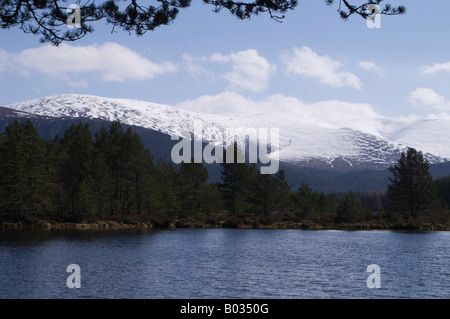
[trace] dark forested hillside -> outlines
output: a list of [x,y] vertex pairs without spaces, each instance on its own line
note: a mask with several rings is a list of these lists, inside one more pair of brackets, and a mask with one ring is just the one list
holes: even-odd
[[218,164],[218,182],[211,182],[207,166],[201,163],[183,163],[176,165],[162,157],[156,160],[151,148],[146,147],[137,131],[118,122],[113,122],[108,126],[98,122],[99,127],[96,131],[87,123],[73,123],[51,140],[41,138],[32,119],[22,121],[12,120],[0,135],[0,220],[12,221],[44,219],[75,222],[119,216],[153,216],[162,226],[173,220],[193,219],[199,222],[217,225],[227,219],[232,226],[244,222],[250,225],[257,223],[290,222],[308,221],[324,225],[343,223],[380,222],[394,217],[396,223],[448,222],[449,178],[441,178],[436,181],[437,194],[435,210],[431,212],[417,212],[412,216],[384,213],[385,201],[384,191],[372,192],[319,192],[302,179],[299,187],[288,180],[296,177],[283,169],[272,175],[261,175],[257,165],[237,162]]
[[[356,192],[380,192],[386,189],[388,182],[389,170],[363,170],[351,172],[342,172],[304,167],[296,166],[287,163],[281,162],[279,167],[286,172],[286,178],[292,187],[297,188],[305,182],[314,190],[328,194],[351,191]],[[6,108],[0,107],[0,131],[3,131],[12,120],[16,119],[20,122],[25,122],[29,117],[38,131],[40,137],[45,140],[53,140],[56,135],[63,136],[66,129],[72,125],[80,122],[87,123],[92,134],[98,132],[102,126],[109,127],[112,122],[97,119],[79,118],[53,118],[34,115]],[[170,154],[172,147],[176,142],[171,140],[169,135],[153,130],[141,127],[122,124],[125,130],[129,127],[139,135],[146,149],[150,149],[155,162],[161,159],[166,162],[170,161]],[[445,163],[430,165],[430,171],[434,178],[442,177],[450,174],[450,162]],[[219,183],[221,180],[221,169],[220,165],[214,163],[205,165],[208,171],[208,180],[212,183]]]

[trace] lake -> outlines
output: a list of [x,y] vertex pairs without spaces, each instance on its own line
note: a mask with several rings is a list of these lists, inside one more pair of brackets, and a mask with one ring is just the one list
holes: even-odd
[[[324,298],[450,298],[450,232],[430,232],[414,233],[387,231],[369,231],[214,229],[175,229],[171,230],[39,231],[0,231],[0,298],[175,298],[180,299],[203,298],[285,298],[289,299]],[[67,266],[73,264],[79,265],[81,288],[68,288],[67,277],[74,275],[67,271]],[[374,264],[379,266],[379,273],[368,272],[367,267]],[[378,282],[380,288],[369,288],[368,276],[372,284]]]

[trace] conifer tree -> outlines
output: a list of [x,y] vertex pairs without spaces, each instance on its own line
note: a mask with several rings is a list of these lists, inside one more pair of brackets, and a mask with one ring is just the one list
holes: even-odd
[[16,120],[8,125],[5,129],[5,134],[2,134],[2,143],[0,143],[1,158],[0,169],[0,195],[2,198],[0,205],[4,211],[11,212],[17,217],[25,213],[39,214],[45,211],[48,212],[52,209],[54,184],[51,174],[52,147],[47,144],[39,137],[38,133],[31,120],[28,119],[25,123],[21,123]]
[[150,151],[146,150],[138,134],[132,131],[130,127],[128,127],[124,136],[123,135],[124,140],[122,144],[123,152],[124,156],[123,160],[124,174],[125,192],[126,196],[125,200],[126,204],[126,212],[129,214],[142,214],[145,201],[144,197],[145,195],[150,196],[149,184],[146,182],[153,170],[153,157]]
[[433,182],[428,163],[424,158],[422,152],[418,151],[413,148],[409,148],[402,153],[398,163],[389,168],[393,176],[389,178],[390,183],[388,186],[386,195],[388,203],[388,211],[392,213],[397,213],[409,217],[416,218],[433,208],[436,202],[437,194],[436,184]]
[[286,210],[284,209],[289,209],[290,205],[289,198],[290,200],[289,195],[291,187],[287,181],[286,180],[285,171],[283,170],[279,170],[275,176],[275,181],[277,186],[276,199],[276,207],[281,211]]
[[[123,137],[123,140],[120,147],[123,155],[123,168],[122,175],[124,191],[123,205],[125,214],[135,213],[140,205],[140,201],[142,196],[141,181],[142,176],[141,171],[142,152],[144,148],[138,136],[133,133],[130,127],[128,127]],[[139,203],[136,203],[138,199]],[[140,212],[140,206],[139,208],[139,214]]]
[[308,185],[307,183],[303,182],[301,186],[297,191],[294,196],[294,200],[297,208],[298,208],[300,215],[303,219],[307,217],[309,212],[311,212],[313,206],[312,195],[312,190]]
[[350,192],[345,195],[345,197],[342,203],[338,208],[337,215],[337,222],[345,222],[354,223],[363,220],[363,214],[361,210],[360,204],[356,197],[354,193]]
[[91,133],[89,129],[89,124],[82,124],[81,121],[78,125],[73,124],[70,128],[65,131],[62,147],[63,146],[64,157],[62,161],[63,169],[62,177],[64,182],[68,200],[66,208],[71,215],[76,218],[81,219],[89,212],[93,209],[93,204],[92,195],[88,190],[91,180],[92,167],[94,152],[93,142]]
[[25,164],[24,160],[25,156],[25,147],[23,131],[23,126],[16,120],[5,127],[5,136],[6,138],[2,146],[1,152],[2,156],[2,161],[1,165],[2,169],[1,173],[2,205],[2,209],[6,212],[13,213],[15,218],[19,218],[21,214],[26,195],[25,190],[26,177],[25,174]]
[[254,208],[258,212],[262,212],[266,217],[271,212],[272,212],[275,206],[279,189],[277,182],[275,178],[268,174],[262,174],[255,168],[257,167],[252,165],[251,176],[252,177],[249,181],[250,185],[250,192],[248,196],[248,202],[252,204]]
[[154,180],[153,187],[154,198],[152,202],[153,209],[157,214],[161,214],[175,218],[180,217],[182,208],[180,198],[178,186],[176,180],[176,170],[173,164],[159,160],[156,166],[157,167]]
[[446,176],[447,177],[442,177],[435,180],[435,183],[437,187],[438,191],[438,196],[441,201],[443,209],[444,208],[450,208],[450,177]]
[[317,209],[321,217],[322,217],[328,212],[329,208],[329,199],[324,193],[320,193],[320,194],[317,201]]
[[[244,162],[242,163],[237,160],[240,158],[244,158],[244,154],[238,147],[236,142],[224,152],[224,160],[221,164],[222,169],[221,172],[221,177],[222,183],[219,184],[219,189],[222,193],[222,197],[226,209],[233,214],[237,213],[244,210],[246,194],[247,191],[246,186],[248,186],[248,180],[250,177],[250,167]],[[234,158],[232,162],[227,162],[227,152],[233,152]]]
[[111,202],[113,195],[113,180],[110,165],[110,161],[106,158],[109,156],[111,147],[108,131],[103,124],[99,131],[95,133],[94,151],[93,170],[93,192],[96,208],[96,214],[100,217],[106,214],[113,214]]
[[153,196],[152,184],[153,176],[155,173],[155,169],[153,157],[152,153],[148,150],[142,149],[139,155],[139,160],[136,165],[134,171],[135,193],[137,214],[141,214],[145,212],[151,212],[151,199]]
[[92,193],[95,209],[96,215],[100,218],[109,212],[108,207],[109,200],[112,195],[111,179],[109,174],[110,172],[105,156],[96,146],[92,165],[93,170],[92,173]]
[[39,137],[37,130],[31,120],[29,119],[23,124],[24,144],[24,170],[25,182],[24,187],[25,199],[24,204],[27,210],[37,213],[52,210],[54,189],[55,186],[52,174],[52,166],[56,164],[54,160],[52,147]]
[[207,189],[208,172],[202,163],[194,163],[193,159],[190,163],[181,162],[176,179],[176,183],[179,189],[180,199],[182,211],[183,213],[181,217],[194,216],[202,213],[205,214],[205,193]]
[[[129,33],[134,32],[140,36],[161,26],[169,24],[175,20],[181,9],[188,8],[191,4],[192,0],[163,0],[151,1],[135,0],[129,1],[123,0],[119,6],[118,0],[110,0],[77,2],[78,6],[79,21],[71,15],[72,10],[68,10],[68,4],[62,0],[0,0],[0,28],[6,29],[17,27],[27,33],[38,34],[42,35],[41,41],[56,44],[66,41],[75,41],[81,39],[87,34],[93,32],[94,28],[89,23],[105,19],[107,23],[112,24],[113,30],[120,28]],[[203,0],[204,4],[210,5],[215,12],[226,10],[239,19],[244,20],[265,13],[273,20],[280,22],[284,19],[286,13],[296,8],[299,0],[259,0],[245,1],[223,0]],[[342,19],[347,20],[353,13],[367,19],[367,9],[370,4],[379,4],[384,0],[367,0],[362,3],[350,0],[325,0],[326,4],[330,5],[339,1],[338,11]],[[387,4],[379,10],[381,14],[392,15],[403,14],[406,10],[404,6],[395,7]],[[73,29],[64,28],[68,21],[73,18],[78,26]]]
[[6,188],[6,169],[5,164],[4,166],[6,160],[5,151],[6,151],[5,146],[7,139],[4,132],[1,132],[0,135],[0,215],[5,212],[4,209],[3,205],[6,200],[6,193],[7,195]]

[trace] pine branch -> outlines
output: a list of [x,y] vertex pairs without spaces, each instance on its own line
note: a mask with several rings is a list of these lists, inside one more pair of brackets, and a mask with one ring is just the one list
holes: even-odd
[[[24,32],[42,36],[41,41],[58,45],[63,42],[79,40],[95,30],[89,23],[103,20],[112,25],[112,33],[118,29],[141,36],[149,31],[153,31],[159,27],[172,23],[177,17],[181,9],[189,8],[192,0],[87,0],[83,3],[79,0],[77,2],[80,9],[80,28],[67,28],[67,20],[72,13],[67,11],[67,0],[0,0],[0,28],[5,29],[16,27],[22,29]],[[298,4],[298,0],[253,0],[245,1],[223,0],[203,0],[204,4],[213,6],[215,12],[226,10],[239,19],[244,20],[262,14],[266,14],[275,21],[282,22],[286,13],[295,9]],[[367,18],[371,13],[367,13],[367,7],[371,4],[379,4],[384,0],[371,0],[364,4],[357,6],[352,5],[349,0],[339,0],[339,15],[345,20],[354,14]],[[391,15],[405,14],[406,10],[404,6],[393,7],[387,3],[380,14]],[[332,5],[336,0],[325,0],[326,5]],[[341,6],[347,9],[341,11]]]

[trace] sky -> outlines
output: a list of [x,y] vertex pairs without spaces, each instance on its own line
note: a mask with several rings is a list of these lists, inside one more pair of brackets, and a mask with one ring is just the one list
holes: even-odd
[[328,6],[321,0],[300,0],[295,10],[287,13],[282,23],[272,20],[265,14],[242,21],[225,11],[214,13],[211,7],[198,0],[193,0],[191,7],[182,10],[174,22],[139,37],[122,31],[111,33],[111,26],[102,21],[94,24],[95,32],[76,42],[65,43],[57,47],[39,42],[39,36],[24,33],[18,29],[0,30],[0,106],[6,106],[12,103],[59,94],[86,94],[114,98],[136,99],[169,105],[195,111],[223,114],[233,113],[242,115],[267,112],[307,113],[341,126],[351,122],[352,127],[375,133],[379,131],[380,119],[392,121],[410,121],[420,119],[450,119],[450,24],[447,14],[450,8],[449,0],[434,0],[430,6],[428,2],[416,0],[385,0],[394,6],[403,5],[408,9],[406,15],[381,17],[380,28],[369,28],[363,18],[353,15],[349,21],[342,20],[337,12],[338,4]]

